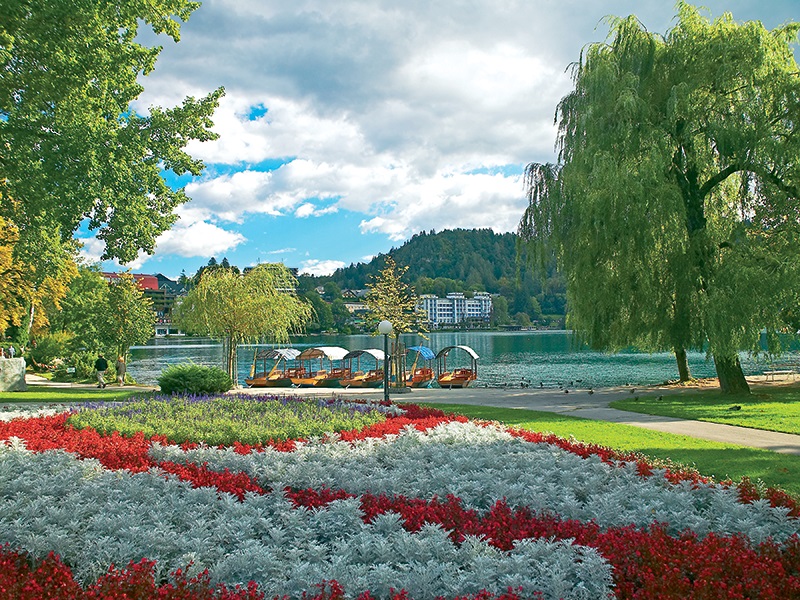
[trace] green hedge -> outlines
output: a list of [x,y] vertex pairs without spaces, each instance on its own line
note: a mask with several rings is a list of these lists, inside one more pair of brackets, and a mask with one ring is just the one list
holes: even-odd
[[162,392],[166,394],[188,394],[219,393],[229,391],[233,386],[232,380],[223,370],[216,367],[207,367],[190,363],[171,366],[161,373],[158,382]]

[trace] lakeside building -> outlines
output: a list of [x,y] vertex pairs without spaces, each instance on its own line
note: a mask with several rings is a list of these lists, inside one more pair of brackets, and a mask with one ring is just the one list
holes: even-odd
[[488,327],[492,311],[492,295],[487,292],[474,292],[472,298],[468,298],[462,293],[448,293],[445,299],[432,294],[424,294],[419,297],[417,303],[417,308],[425,312],[431,329],[460,326],[470,328]]

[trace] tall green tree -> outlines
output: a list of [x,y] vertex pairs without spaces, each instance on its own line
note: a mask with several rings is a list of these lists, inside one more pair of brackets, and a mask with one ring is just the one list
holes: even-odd
[[51,333],[68,333],[73,335],[71,345],[74,350],[83,350],[93,354],[106,349],[100,324],[105,320],[109,301],[109,285],[96,266],[79,265],[77,275],[70,283],[69,289],[61,304],[61,309],[49,315]]
[[117,356],[126,357],[128,350],[132,345],[144,343],[153,336],[156,318],[151,300],[145,296],[130,272],[121,272],[116,279],[108,284],[108,300],[104,313],[98,314],[98,327],[104,347],[110,350],[114,350]]
[[[161,176],[162,170],[199,175],[204,165],[183,151],[188,141],[213,139],[211,116],[224,90],[218,89],[202,99],[186,98],[180,106],[166,109],[155,106],[142,115],[132,107],[143,90],[141,79],[154,69],[161,46],[144,46],[138,29],[143,25],[178,42],[180,26],[200,4],[186,0],[150,0],[146,2],[88,2],[84,0],[5,0],[0,11],[0,215],[19,235],[13,251],[16,268],[34,283],[23,298],[30,329],[36,326],[37,304],[54,282],[65,283],[65,264],[74,258],[73,235],[84,222],[105,244],[104,258],[116,258],[124,263],[135,259],[141,250],[152,254],[156,238],[176,221],[175,208],[188,199],[182,189],[172,190]],[[34,249],[47,250],[60,256],[43,256]]]
[[396,337],[399,333],[415,332],[424,334],[427,330],[425,325],[428,315],[416,308],[417,299],[413,289],[401,279],[409,267],[398,267],[392,257],[387,255],[385,258],[384,267],[373,281],[367,284],[368,292],[365,298],[365,304],[367,309],[366,326],[368,331],[376,332],[379,321],[386,320],[392,323],[393,329],[392,337]]
[[800,119],[800,75],[792,50],[800,25],[792,22],[769,32],[758,22],[736,23],[729,13],[712,22],[687,3],[679,1],[677,25],[663,37],[648,31],[634,16],[613,20],[608,42],[590,45],[574,67],[575,88],[557,107],[559,162],[555,165],[532,164],[528,167],[529,203],[518,230],[542,263],[554,256],[566,278],[570,325],[584,334],[594,347],[615,349],[633,343],[647,349],[673,349],[683,377],[688,377],[684,350],[705,347],[713,357],[723,392],[750,391],[737,358],[740,348],[756,349],[761,328],[780,329],[782,308],[797,302],[800,223],[797,207],[800,176],[800,139],[794,130]]
[[235,384],[238,379],[236,365],[237,346],[244,342],[265,339],[273,343],[288,343],[291,334],[300,333],[312,315],[311,306],[294,293],[298,281],[284,265],[276,263],[259,265],[243,274],[227,269],[216,269],[207,271],[173,312],[176,323],[188,333],[205,335],[223,340],[225,369]]

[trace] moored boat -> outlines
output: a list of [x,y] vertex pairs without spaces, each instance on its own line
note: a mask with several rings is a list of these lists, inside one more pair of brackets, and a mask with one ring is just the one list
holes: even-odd
[[[291,348],[280,348],[276,349],[262,350],[256,353],[249,377],[245,379],[245,383],[250,387],[288,387],[292,385],[292,381],[290,376],[292,369],[287,368],[287,362],[295,360],[299,355],[301,351]],[[269,372],[267,369],[268,361],[273,360],[275,361]],[[259,361],[261,361],[262,367],[261,371],[257,371],[257,366]]]
[[[291,378],[292,384],[301,387],[341,387],[340,382],[344,375],[344,371],[341,365],[341,361],[348,352],[346,349],[336,346],[322,346],[308,348],[302,351],[297,358],[300,366]],[[314,369],[315,361],[319,361],[319,369]],[[327,370],[324,363],[327,358],[328,364]]]
[[412,365],[406,376],[406,385],[413,388],[418,388],[429,387],[432,383],[434,379],[434,372],[430,362],[434,360],[435,354],[431,348],[424,346],[413,346],[406,349],[409,353],[414,352],[414,360]]
[[[475,351],[468,346],[462,345],[456,346],[449,346],[440,350],[436,356],[437,364],[437,382],[441,388],[466,388],[473,381],[477,378],[477,361],[479,357]],[[461,367],[450,370],[447,369],[447,358],[451,351],[456,349],[461,350],[467,353],[470,358],[470,367]]]
[[[344,367],[344,376],[340,381],[341,386],[345,387],[370,388],[382,387],[384,379],[385,355],[383,351],[379,349],[361,349],[348,352],[343,359]],[[361,369],[360,359],[365,355],[370,356],[375,360],[375,368],[365,371]],[[353,360],[357,361],[353,369]]]

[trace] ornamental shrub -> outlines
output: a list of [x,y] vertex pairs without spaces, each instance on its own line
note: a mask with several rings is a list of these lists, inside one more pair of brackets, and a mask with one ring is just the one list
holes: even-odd
[[188,363],[168,367],[160,376],[158,382],[162,392],[166,394],[189,394],[220,393],[228,391],[234,387],[231,378],[222,370],[216,367],[209,367]]

